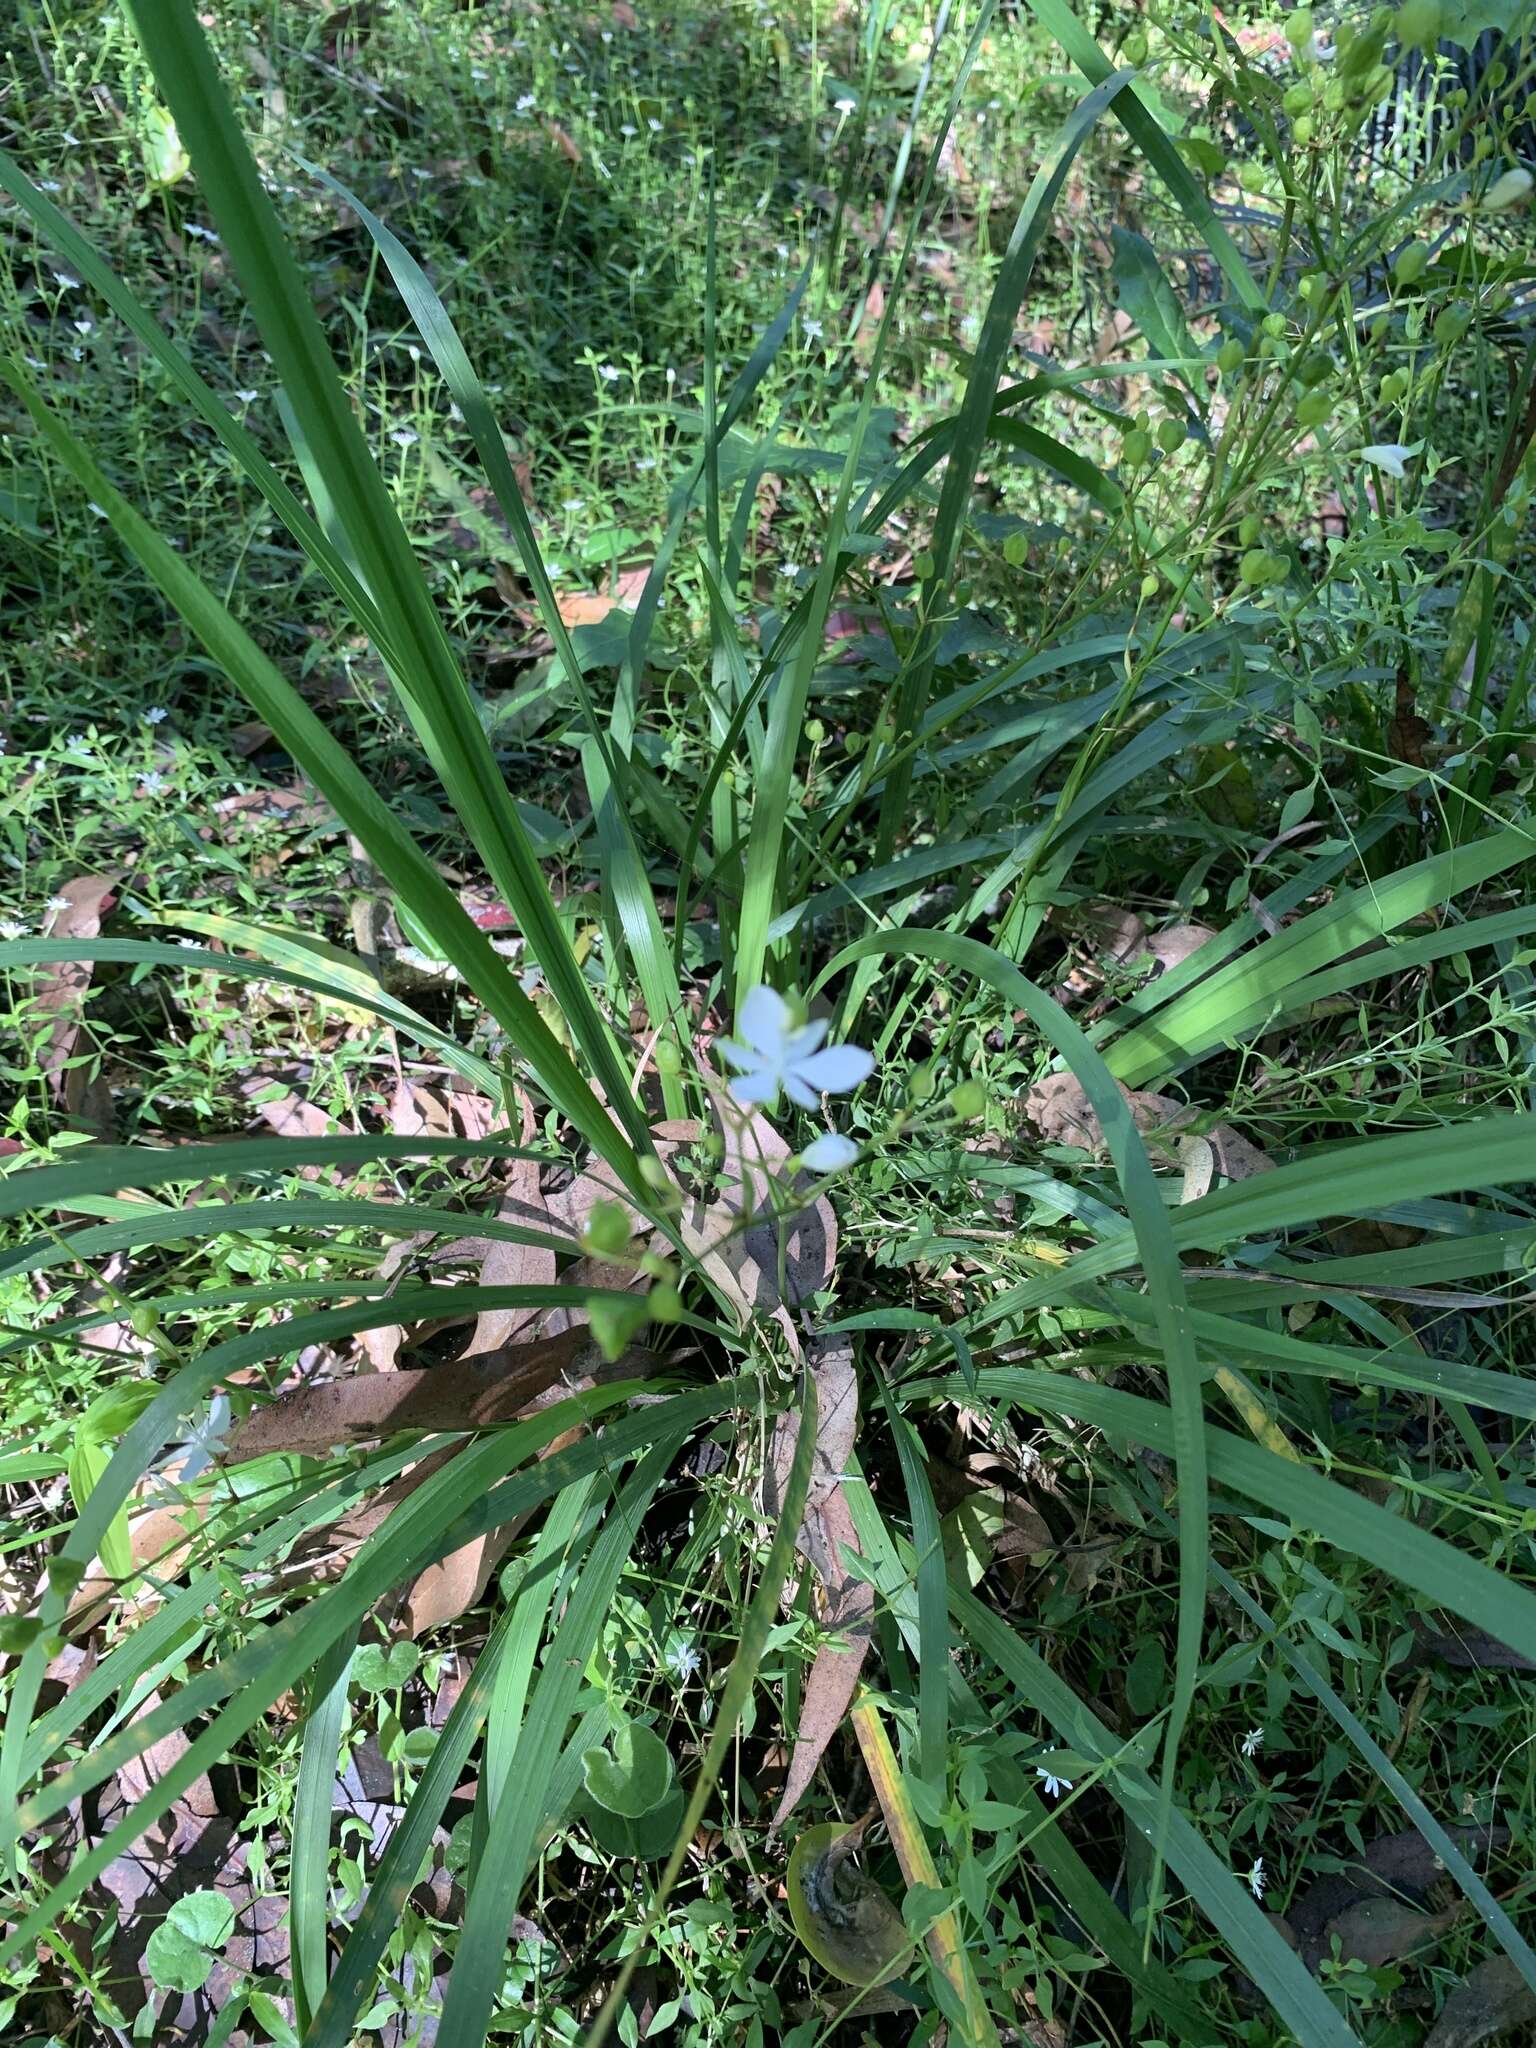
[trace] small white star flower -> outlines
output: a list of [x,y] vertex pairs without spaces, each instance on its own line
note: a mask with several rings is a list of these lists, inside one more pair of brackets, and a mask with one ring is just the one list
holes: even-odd
[[67,737],[65,744],[68,752],[88,756],[91,752],[91,744],[89,739],[86,735],[77,733]]
[[841,115],[846,117],[856,111],[856,102],[853,98],[845,96],[838,99],[835,103],[835,110]]
[[0,937],[8,941],[19,939],[27,935],[27,928],[25,924],[11,919],[0,919]]
[[536,94],[528,93],[519,96],[515,104],[515,111],[519,114],[526,114],[537,105]]
[[1246,1880],[1255,1899],[1260,1901],[1264,1894],[1267,1880],[1262,1857],[1258,1857],[1254,1861]]
[[157,725],[165,721],[170,715],[167,707],[157,705],[147,708],[143,715],[144,722],[153,725]]
[[63,289],[68,290],[79,289],[81,280],[68,270],[56,270],[52,273],[56,282]]
[[406,428],[402,428],[393,431],[390,436],[395,445],[405,449],[415,445],[419,440],[419,435],[413,430]]
[[627,138],[632,138],[638,134],[638,128],[634,125],[630,123],[623,123],[620,127],[620,134]]
[[1264,1730],[1261,1725],[1248,1731],[1242,1739],[1241,1752],[1245,1758],[1254,1758],[1262,1748],[1264,1739]]
[[160,793],[164,786],[164,776],[157,771],[151,770],[145,772],[140,781],[140,787],[143,792],[151,795]]
[[802,331],[806,339],[813,341],[821,338],[823,331],[823,323],[819,320],[806,318],[802,320]]
[[242,388],[236,390],[234,395],[239,402],[247,405],[255,402],[260,394],[253,388]]
[[665,1660],[668,1667],[680,1681],[686,1681],[695,1675],[701,1667],[702,1661],[699,1651],[691,1642],[680,1640],[667,1649]]
[[215,231],[196,223],[188,223],[185,231],[189,236],[215,245],[219,244],[221,238]]
[[823,1134],[806,1147],[801,1155],[804,1164],[816,1173],[831,1173],[841,1171],[855,1162],[859,1153],[858,1145],[842,1134],[828,1132]]
[[719,1050],[739,1076],[730,1083],[730,1092],[739,1104],[773,1106],[782,1090],[796,1106],[814,1108],[821,1093],[844,1093],[860,1085],[874,1071],[874,1055],[854,1045],[822,1046],[829,1025],[823,1019],[797,1025],[792,1008],[778,992],[762,984],[748,992],[736,1020],[743,1042],[722,1038]]
[[67,896],[55,895],[47,899],[46,908],[52,912],[59,912],[69,910],[72,906],[71,901]]
[[604,382],[613,383],[619,381],[621,373],[618,368],[610,364],[602,364],[597,367],[597,374]]
[[1043,1767],[1037,1766],[1037,1777],[1043,1781],[1043,1788],[1047,1796],[1054,1799],[1059,1798],[1064,1791],[1069,1792],[1073,1789],[1073,1781],[1057,1776]]

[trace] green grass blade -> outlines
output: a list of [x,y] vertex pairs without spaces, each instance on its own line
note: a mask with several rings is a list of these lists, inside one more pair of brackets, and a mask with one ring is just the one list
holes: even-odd
[[[14,363],[1,366],[47,442],[89,497],[104,509],[120,537],[314,785],[328,797],[379,870],[506,1031],[540,1087],[623,1178],[642,1203],[649,1200],[634,1154],[509,969],[359,769],[235,620],[176,554],[118,493],[63,422],[44,404]],[[648,1146],[645,1124],[621,1068],[611,1058],[606,1065],[622,1090],[614,1109]]]
[[[1356,2036],[1241,1882],[1182,1814],[1174,1813],[1167,1832],[1169,1862],[1201,1910],[1222,1935],[1244,1972],[1253,1980],[1295,2039],[1311,2048],[1359,2048]],[[1158,1792],[1147,1774],[1124,1758],[1124,1746],[1009,1624],[951,1583],[951,1607],[958,1627],[1053,1727],[1061,1741],[1094,1762],[1106,1765],[1105,1783],[1125,1811],[1129,1823],[1148,1837]]]
[[1513,826],[1479,841],[1438,853],[1392,876],[1360,886],[1284,929],[1120,1035],[1105,1056],[1112,1071],[1129,1085],[1140,1086],[1284,1012],[1290,988],[1321,970],[1333,969],[1344,955],[1501,873],[1536,857],[1536,836],[1522,828]]
[[[1244,258],[1171,141],[1138,91],[1133,88],[1119,100],[1116,111],[1123,126],[1193,227],[1199,232],[1237,298],[1248,312],[1262,314],[1266,309],[1266,298],[1253,279]],[[1088,80],[1097,86],[1111,75],[1112,65],[1066,0],[1026,0],[1031,12]]]
[[947,1571],[940,1522],[926,1468],[920,1438],[899,1410],[883,1373],[875,1366],[880,1393],[891,1427],[909,1503],[913,1547],[916,1554],[919,1764],[920,1774],[936,1797],[943,1798],[948,1778],[948,1680],[950,1655]]
[[934,960],[957,968],[992,987],[1009,1005],[1021,1008],[1060,1054],[1082,1087],[1096,1115],[1117,1174],[1146,1277],[1168,1384],[1171,1440],[1177,1469],[1180,1578],[1175,1675],[1163,1758],[1161,1828],[1169,1821],[1178,1746],[1194,1695],[1205,1618],[1208,1496],[1200,1370],[1190,1329],[1183,1276],[1169,1220],[1151,1163],[1124,1099],[1095,1049],[1068,1015],[999,953],[979,942],[943,932],[905,929],[858,940],[838,954],[818,978],[818,986],[855,960],[881,955]]
[[563,1743],[584,1670],[630,1554],[640,1522],[676,1451],[670,1442],[648,1453],[610,1510],[572,1590],[532,1697],[514,1760],[512,1778],[495,1810],[495,1824],[468,1896],[442,2011],[442,2038],[473,2048],[484,2042],[503,1979],[508,1921],[519,1900],[543,1815],[543,1795]]
[[192,409],[215,433],[372,640],[387,663],[391,658],[389,635],[372,600],[338,550],[267,460],[253,436],[227,409],[168,336],[160,323],[145,309],[66,216],[31,181],[8,154],[0,150],[0,187],[22,208],[75,272],[105,300],[165,371]]
[[[1095,86],[1071,115],[1042,162],[1017,217],[985,314],[949,454],[930,549],[935,567],[924,596],[936,619],[919,627],[894,706],[894,744],[907,748],[927,707],[941,634],[937,618],[945,612],[968,524],[975,481],[991,420],[996,392],[1039,245],[1049,227],[1057,199],[1079,149],[1130,77],[1120,73]],[[911,777],[911,756],[907,752],[888,771],[876,834],[875,859],[878,864],[891,858],[907,803]]]
[[330,1849],[338,1757],[348,1697],[348,1674],[359,1631],[356,1627],[344,1631],[319,1661],[311,1678],[309,1708],[305,1720],[289,1837],[289,1923],[292,1978],[297,2024],[302,2032],[324,1996],[326,1987]]
[[364,584],[384,617],[406,705],[470,837],[510,906],[579,1046],[637,1147],[649,1145],[613,1035],[597,1009],[430,598],[422,572],[344,392],[300,274],[247,147],[190,0],[139,0],[129,13],[176,124],[317,471],[340,514]]

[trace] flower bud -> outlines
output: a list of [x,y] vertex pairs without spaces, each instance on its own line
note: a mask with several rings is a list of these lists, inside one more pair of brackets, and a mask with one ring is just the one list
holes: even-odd
[[1140,581],[1140,597],[1145,602],[1149,602],[1156,598],[1160,587],[1160,580],[1155,572],[1147,572]]

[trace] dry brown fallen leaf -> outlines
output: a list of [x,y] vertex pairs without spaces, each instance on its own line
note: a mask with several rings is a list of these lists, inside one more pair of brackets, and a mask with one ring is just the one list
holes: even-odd
[[645,1354],[627,1352],[616,1367],[606,1365],[585,1330],[578,1330],[423,1370],[357,1376],[294,1388],[243,1419],[228,1435],[225,1462],[238,1463],[275,1452],[321,1456],[335,1447],[407,1430],[464,1431],[506,1424],[539,1395],[562,1382],[629,1377],[644,1369]]
[[[80,1113],[87,1100],[86,1067],[72,1064],[83,1021],[85,995],[92,979],[92,964],[84,960],[49,964],[38,973],[29,1005],[33,1014],[50,1015],[54,1018],[39,1064],[52,1098],[68,1116]],[[99,935],[102,918],[112,909],[119,873],[113,870],[105,875],[74,878],[63,885],[43,927],[45,937],[91,939]],[[110,1097],[93,1104],[93,1121],[100,1123],[103,1109],[110,1130]]]
[[[1096,1152],[1103,1141],[1099,1121],[1075,1075],[1063,1070],[1048,1074],[1027,1093],[1024,1112],[1046,1140]],[[1178,1140],[1201,1114],[1198,1107],[1149,1091],[1135,1091],[1117,1084],[1155,1160],[1178,1161]],[[1273,1163],[1264,1151],[1224,1122],[1201,1134],[1211,1149],[1214,1168],[1225,1180],[1236,1181],[1272,1169]]]
[[1449,1995],[1436,2022],[1422,2048],[1476,2048],[1503,2033],[1536,2020],[1536,1996],[1510,1957],[1499,1953],[1479,1965]]

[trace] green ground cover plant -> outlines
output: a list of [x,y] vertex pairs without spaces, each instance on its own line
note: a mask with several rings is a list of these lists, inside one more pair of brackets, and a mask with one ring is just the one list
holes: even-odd
[[4,1002],[0,2009],[9,2040],[303,2043],[1002,2041],[1470,2048],[1536,2023],[1532,1916],[1534,944],[1529,503],[1536,483],[1533,22],[1518,0],[1279,12],[968,5],[677,7],[22,4],[0,99],[0,515],[7,669],[0,773]]

